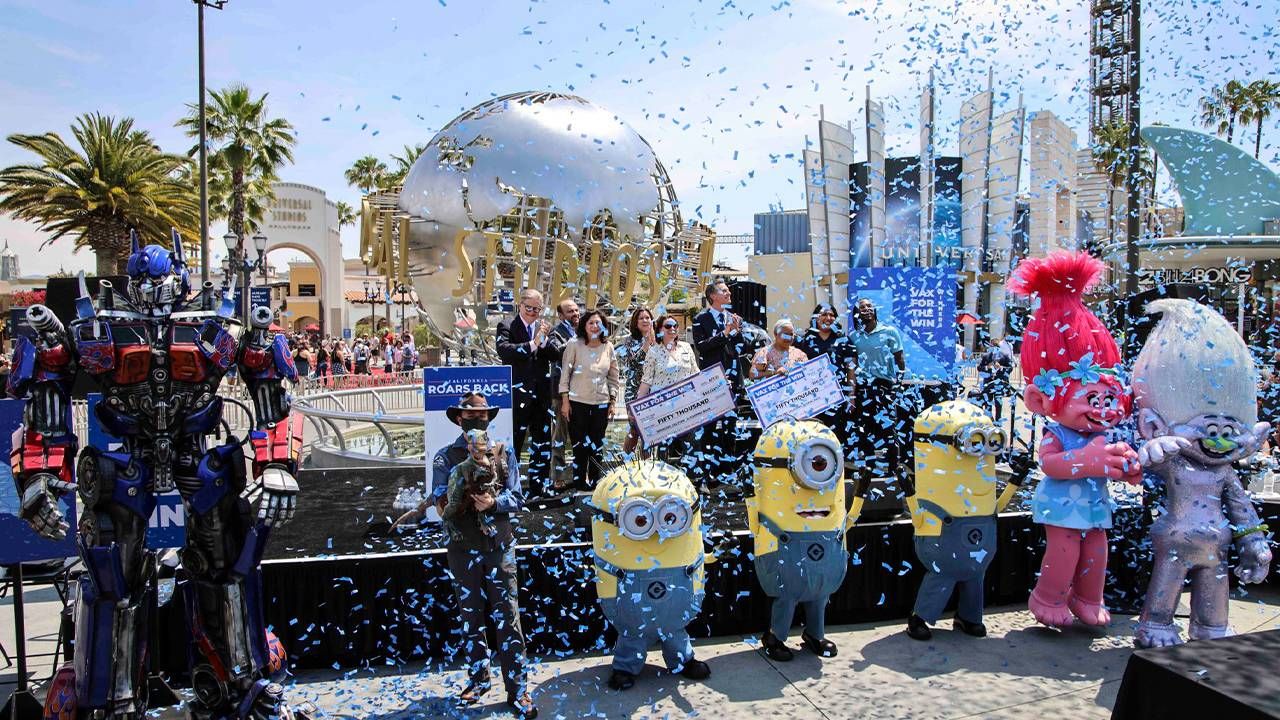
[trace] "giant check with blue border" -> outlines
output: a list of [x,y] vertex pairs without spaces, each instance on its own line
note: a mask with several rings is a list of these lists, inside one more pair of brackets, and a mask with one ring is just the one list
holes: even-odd
[[659,443],[703,426],[733,411],[735,407],[733,394],[721,366],[717,364],[693,376],[663,388],[656,389],[649,394],[628,403],[628,408],[635,420],[645,447],[649,448]]
[[835,375],[835,368],[828,354],[824,354],[792,367],[784,374],[774,376],[752,384],[745,391],[762,425],[767,427],[786,417],[802,420],[814,417],[844,401],[845,396]]

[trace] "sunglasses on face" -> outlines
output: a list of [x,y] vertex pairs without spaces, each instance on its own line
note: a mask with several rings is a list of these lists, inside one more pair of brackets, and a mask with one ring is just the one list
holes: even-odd
[[540,313],[543,311],[543,307],[526,304],[522,304],[522,307],[527,311],[531,313]]
[[664,329],[677,329],[678,325],[672,322],[670,323],[664,323],[663,326]]

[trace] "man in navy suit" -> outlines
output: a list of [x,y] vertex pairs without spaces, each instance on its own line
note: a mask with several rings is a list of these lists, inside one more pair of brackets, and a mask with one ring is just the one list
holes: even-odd
[[559,362],[559,351],[550,341],[551,323],[541,318],[544,308],[542,294],[534,289],[526,288],[521,292],[516,315],[500,322],[497,329],[497,351],[502,362],[511,367],[513,386],[513,414],[515,451],[518,458],[527,438],[529,442],[530,461],[527,470],[530,499],[554,494],[550,484],[550,435],[553,419],[553,391],[551,380],[553,366]]
[[[738,362],[745,345],[745,339],[741,331],[743,318],[731,312],[731,293],[724,281],[716,281],[706,287],[704,295],[708,307],[694,317],[692,328],[693,339],[699,358],[699,367],[704,370],[716,364],[721,364],[736,399],[741,395],[743,383]],[[707,487],[713,489],[723,482],[730,481],[735,474],[739,460],[736,450],[736,428],[737,416],[735,411],[695,431],[693,448],[702,448],[703,457],[693,466],[702,470]]]

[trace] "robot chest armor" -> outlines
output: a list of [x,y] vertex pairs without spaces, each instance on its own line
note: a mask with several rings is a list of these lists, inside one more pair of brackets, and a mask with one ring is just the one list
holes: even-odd
[[113,344],[114,368],[101,377],[106,403],[115,411],[141,421],[153,421],[160,429],[171,427],[192,411],[208,405],[212,401],[224,372],[207,359],[197,344],[199,325],[166,322],[154,324],[113,324],[111,328]]

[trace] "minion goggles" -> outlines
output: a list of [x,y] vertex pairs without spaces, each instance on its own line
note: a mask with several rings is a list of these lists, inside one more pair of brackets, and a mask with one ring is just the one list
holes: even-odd
[[951,445],[964,454],[972,456],[979,456],[987,454],[998,454],[1006,448],[1008,439],[1004,430],[993,425],[981,425],[971,424],[963,427],[955,434],[927,433],[915,432],[915,442],[930,443],[945,443]]
[[603,521],[617,526],[625,538],[640,541],[650,538],[655,534],[664,539],[681,535],[691,528],[694,515],[700,508],[700,500],[695,500],[691,506],[683,497],[667,496],[654,503],[642,497],[631,497],[619,502],[617,515],[601,508],[593,508],[594,514]]
[[805,440],[799,443],[789,457],[768,457],[756,455],[753,459],[756,466],[783,468],[789,469],[797,483],[810,489],[821,492],[833,488],[841,479],[843,472],[843,457],[839,446],[827,438],[818,437]]

